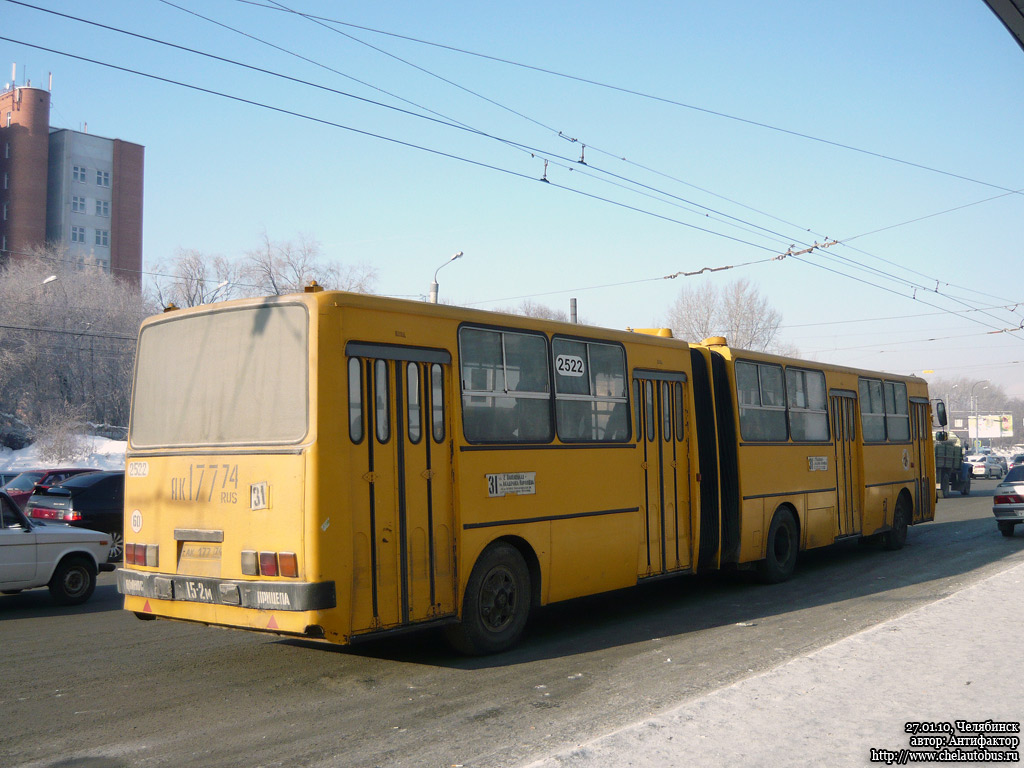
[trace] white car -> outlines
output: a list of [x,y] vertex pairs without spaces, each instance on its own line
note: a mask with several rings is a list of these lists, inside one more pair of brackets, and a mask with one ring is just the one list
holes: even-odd
[[1004,472],[1002,464],[996,456],[989,454],[975,454],[967,457],[966,461],[971,465],[971,473],[973,477],[982,477],[987,478],[991,477],[1000,478],[1003,476]]
[[76,605],[89,599],[95,589],[97,572],[114,570],[114,564],[106,562],[111,541],[107,534],[61,524],[44,524],[26,517],[5,492],[0,493],[0,593],[13,594],[29,588],[47,586],[55,602],[64,605]]

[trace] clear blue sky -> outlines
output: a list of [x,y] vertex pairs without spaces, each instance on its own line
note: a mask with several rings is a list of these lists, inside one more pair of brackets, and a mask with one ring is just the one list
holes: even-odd
[[[275,240],[313,234],[333,259],[376,266],[380,294],[424,296],[435,269],[457,250],[466,255],[439,273],[442,300],[488,308],[518,304],[525,297],[563,310],[574,295],[585,320],[608,327],[659,325],[683,284],[750,279],[784,316],[783,339],[814,359],[931,377],[991,379],[1024,398],[1024,333],[994,333],[1024,323],[1024,196],[1008,192],[1024,189],[1024,54],[982,0],[823,2],[634,2],[480,4],[407,2],[342,4],[304,0],[292,9],[659,97],[653,99],[474,55],[350,27],[326,28],[300,16],[232,0],[176,0],[177,4],[315,62],[311,63],[156,0],[90,4],[37,0],[40,6],[235,60],[379,102],[490,134],[491,138],[0,0],[0,35],[216,91],[443,153],[436,153],[0,40],[3,79],[17,62],[19,84],[43,85],[53,72],[52,124],[145,145],[145,262],[148,267],[182,247],[235,257],[256,246],[263,229]],[[764,259],[828,238],[844,243],[800,258]],[[713,274],[659,280],[675,272],[747,264]]]

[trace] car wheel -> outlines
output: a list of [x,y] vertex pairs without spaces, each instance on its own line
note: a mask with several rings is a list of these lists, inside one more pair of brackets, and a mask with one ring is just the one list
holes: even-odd
[[96,571],[91,561],[83,557],[70,556],[66,558],[59,563],[48,585],[51,595],[55,602],[62,605],[75,605],[85,602],[92,594],[96,585]]
[[523,557],[515,547],[505,543],[494,543],[484,551],[473,568],[466,587],[460,623],[446,627],[446,635],[449,642],[455,649],[463,653],[477,655],[504,651],[515,645],[525,628],[531,608],[531,587],[529,571]]
[[768,531],[766,557],[757,563],[757,572],[760,580],[765,583],[778,583],[789,579],[794,571],[799,547],[796,522],[789,508],[781,507],[775,512]]
[[122,532],[112,531],[107,534],[110,540],[110,547],[108,553],[108,562],[119,562],[123,559],[124,551],[124,538]]
[[1012,537],[1014,532],[1015,524],[1011,522],[1002,521],[998,521],[997,525],[1000,532],[1003,536],[1008,537]]
[[882,535],[883,546],[885,550],[895,551],[901,549],[906,543],[910,514],[905,498],[901,496],[898,500],[893,515],[893,520],[892,527]]

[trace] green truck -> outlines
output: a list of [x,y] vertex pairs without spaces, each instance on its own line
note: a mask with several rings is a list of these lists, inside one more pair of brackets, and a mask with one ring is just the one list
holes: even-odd
[[963,495],[969,495],[971,484],[971,472],[970,465],[964,462],[965,452],[960,440],[956,435],[944,432],[938,432],[935,436],[935,458],[937,489],[941,492],[943,499],[951,496],[954,491],[958,491]]

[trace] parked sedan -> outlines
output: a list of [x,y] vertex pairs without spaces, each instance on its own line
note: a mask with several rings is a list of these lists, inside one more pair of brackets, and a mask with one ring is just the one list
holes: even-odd
[[29,499],[37,485],[45,488],[63,481],[72,476],[82,473],[95,472],[95,469],[83,468],[61,468],[57,469],[36,469],[23,471],[7,484],[4,489],[18,506],[24,510]]
[[109,540],[105,534],[64,525],[50,524],[30,520],[5,492],[0,491],[0,594],[14,594],[25,589],[48,586],[54,602],[65,605],[74,605],[86,601],[95,590],[97,571],[112,570],[114,566],[103,562],[109,550]]
[[1003,476],[1003,468],[1001,463],[996,456],[989,454],[984,455],[979,454],[968,456],[967,461],[971,466],[971,472],[973,477],[982,477],[987,478],[991,477],[1000,478]]
[[30,497],[26,512],[32,518],[66,523],[70,525],[104,532],[109,538],[110,544],[108,560],[112,562],[120,561],[123,557],[124,541],[123,529],[124,471],[98,471],[76,475],[47,489],[40,489]]
[[996,519],[999,531],[1005,536],[1009,537],[1013,535],[1014,527],[1019,524],[1024,523],[1024,466],[1015,466],[1008,472],[1005,479],[996,487],[993,506],[993,513]]

